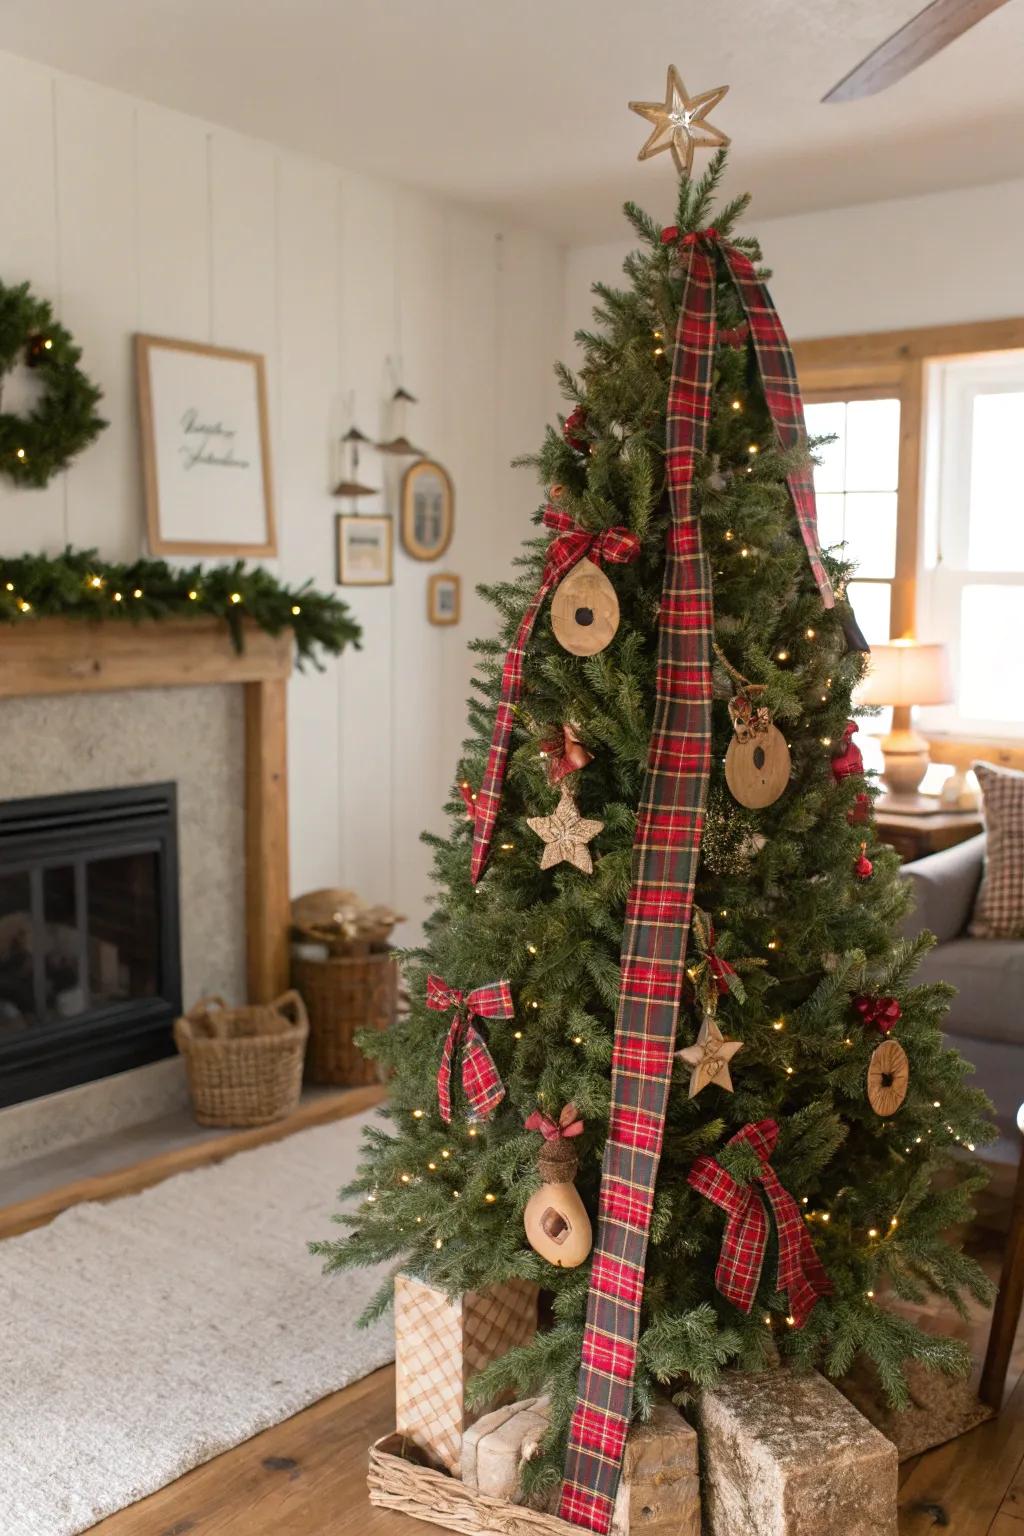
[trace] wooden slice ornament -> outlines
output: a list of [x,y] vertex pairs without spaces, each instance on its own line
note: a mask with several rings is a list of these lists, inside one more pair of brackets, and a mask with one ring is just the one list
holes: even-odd
[[601,568],[588,558],[582,558],[555,589],[551,607],[551,621],[553,632],[560,645],[571,654],[579,656],[595,655],[607,647],[616,634],[620,620],[619,602],[613,585]]
[[903,1105],[909,1086],[909,1060],[902,1046],[896,1040],[889,1038],[882,1042],[873,1052],[869,1062],[867,1077],[867,1094],[871,1106],[879,1116],[886,1117],[895,1113]]
[[747,694],[737,694],[728,704],[735,735],[728,748],[725,760],[725,776],[730,792],[741,805],[751,809],[763,808],[775,802],[788,787],[791,771],[790,752],[784,737],[774,725],[766,708],[756,706]]

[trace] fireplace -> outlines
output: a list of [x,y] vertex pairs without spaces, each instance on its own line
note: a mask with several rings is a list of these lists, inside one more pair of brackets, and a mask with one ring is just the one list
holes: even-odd
[[0,802],[0,1106],[29,1099],[157,1060],[173,1051],[171,1024],[181,1010],[176,787],[173,782]]

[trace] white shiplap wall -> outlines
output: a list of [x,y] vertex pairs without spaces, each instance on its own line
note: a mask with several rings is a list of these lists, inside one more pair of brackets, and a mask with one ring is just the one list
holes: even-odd
[[[30,280],[82,343],[86,369],[103,385],[109,429],[70,469],[42,492],[16,492],[0,481],[0,549],[6,552],[94,543],[107,558],[131,557],[142,548],[142,508],[131,352],[132,333],[141,330],[261,351],[267,356],[282,575],[333,584],[335,506],[326,493],[339,468],[333,447],[351,408],[364,431],[379,434],[393,383],[388,358],[421,401],[410,416],[410,435],[450,467],[456,487],[456,538],[439,566],[412,562],[397,549],[394,587],[343,591],[365,628],[364,650],[295,680],[290,691],[292,889],[348,883],[372,899],[395,901],[416,922],[423,914],[428,859],[417,838],[423,826],[439,827],[462,736],[470,667],[466,641],[493,626],[473,584],[506,573],[538,496],[528,474],[507,469],[511,456],[535,448],[555,402],[551,371],[562,323],[562,252],[544,236],[499,225],[413,191],[329,166],[0,53],[0,281]],[[441,567],[463,576],[463,618],[458,628],[432,628],[426,621],[426,578]],[[361,469],[390,483],[389,509],[394,509],[396,478],[370,453]],[[7,399],[17,405],[20,381],[13,378]]]

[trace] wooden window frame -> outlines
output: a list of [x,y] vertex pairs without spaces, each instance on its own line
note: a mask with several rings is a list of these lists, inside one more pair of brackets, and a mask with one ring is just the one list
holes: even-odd
[[[793,351],[801,390],[806,401],[891,397],[900,399],[900,440],[898,474],[896,555],[892,591],[890,634],[893,638],[915,631],[918,568],[923,511],[926,369],[931,362],[1024,348],[1024,316],[874,333],[857,333],[795,342]],[[982,754],[1019,766],[1024,750],[1019,742],[971,741],[963,737],[935,737],[945,760],[961,765]]]

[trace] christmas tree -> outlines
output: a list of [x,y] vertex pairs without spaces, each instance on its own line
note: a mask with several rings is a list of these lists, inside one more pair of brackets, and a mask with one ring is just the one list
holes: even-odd
[[[864,1351],[896,1405],[906,1402],[905,1361],[960,1375],[969,1365],[962,1344],[922,1332],[883,1301],[990,1294],[982,1272],[943,1235],[967,1216],[981,1177],[961,1150],[987,1138],[985,1098],[965,1084],[966,1064],[941,1044],[949,988],[913,985],[914,967],[931,940],[896,937],[909,897],[894,853],[876,841],[851,719],[853,689],[869,662],[844,591],[851,572],[840,549],[818,558],[802,416],[788,395],[754,239],[736,232],[747,197],[714,207],[726,160],[721,150],[701,178],[681,177],[675,227],[663,229],[632,204],[624,210],[639,240],[620,289],[597,284],[594,328],[579,334],[581,368],[557,370],[570,410],[533,459],[545,494],[515,579],[485,589],[503,619],[502,639],[476,642],[480,661],[446,837],[430,837],[439,896],[421,949],[406,957],[411,1010],[390,1033],[363,1043],[391,1075],[386,1125],[368,1132],[347,1236],[319,1248],[330,1270],[393,1260],[451,1294],[520,1276],[551,1292],[551,1325],[488,1369],[478,1388],[552,1393],[552,1431],[544,1456],[527,1470],[533,1492],[558,1483],[570,1442],[566,1488],[585,1486],[578,1401],[588,1398],[587,1367],[619,1379],[609,1417],[645,1413],[659,1384],[679,1393],[713,1382],[723,1367],[763,1368],[779,1355],[839,1376]],[[592,1258],[551,1262],[527,1243],[523,1212],[541,1186],[538,1151],[549,1188],[575,1186],[598,1235]],[[667,988],[650,1047],[622,1024],[653,931],[648,991],[659,992],[658,929],[676,945],[682,991]],[[635,1352],[626,1339],[623,1369],[600,1362],[601,1295],[640,1310]],[[626,1177],[606,1144],[643,1119],[657,1130],[664,1110],[663,1146]],[[626,1252],[643,1290],[624,1303],[630,1265],[616,1251],[616,1226],[650,1232]],[[684,869],[650,896],[651,847]],[[604,1527],[566,1495],[563,1516]],[[586,1251],[586,1221],[568,1209],[567,1226]],[[714,607],[702,631],[700,596],[707,577]],[[537,1246],[557,1256],[558,1221]],[[679,530],[683,495],[696,536]],[[670,708],[683,709],[683,734],[673,736]],[[672,1069],[664,1106],[656,1080]],[[690,913],[686,859],[696,872]]]

